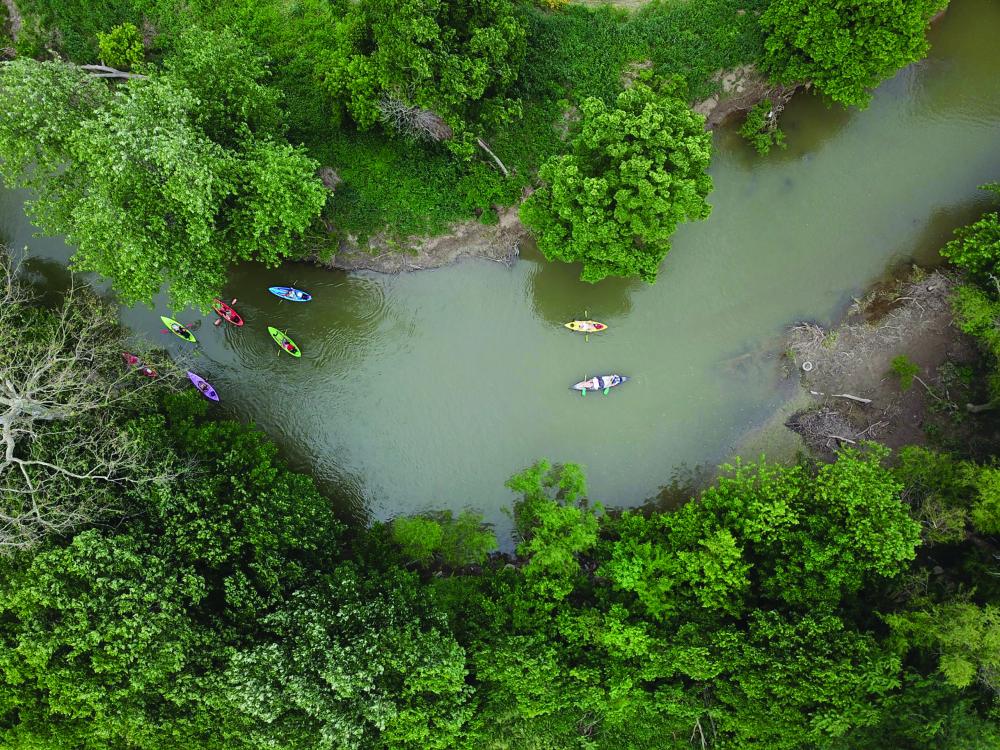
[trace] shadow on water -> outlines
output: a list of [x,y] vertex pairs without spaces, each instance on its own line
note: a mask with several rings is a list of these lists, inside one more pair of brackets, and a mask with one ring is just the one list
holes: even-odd
[[656,495],[647,499],[640,507],[640,511],[648,513],[656,512],[660,513],[674,510],[700,494],[712,481],[716,472],[715,467],[705,464],[690,465],[685,463],[680,463],[671,472],[670,481],[659,488]]
[[[802,161],[807,162],[812,158],[812,154],[821,149],[847,127],[860,112],[856,109],[836,105],[815,92],[808,94],[799,92],[787,106],[780,116],[780,127],[785,135],[785,147],[774,148],[766,155],[759,155],[750,143],[738,133],[744,119],[737,117],[717,131],[714,146],[715,151],[723,150],[731,154],[734,162],[743,170],[752,171],[760,165],[761,159],[765,159],[773,166]],[[794,186],[790,178],[786,186],[790,189]]]
[[608,323],[619,322],[630,314],[632,307],[632,293],[644,286],[644,282],[635,279],[607,278],[595,284],[579,280],[580,265],[547,261],[531,242],[531,246],[522,250],[522,257],[535,263],[535,269],[528,281],[529,290],[535,315],[556,326],[585,315]]
[[923,222],[924,226],[913,242],[908,242],[906,248],[915,262],[927,266],[936,266],[942,262],[939,252],[944,245],[954,237],[954,231],[958,228],[974,222],[987,212],[1000,207],[1000,199],[994,194],[987,191],[983,191],[972,198],[936,209],[928,216],[916,216],[911,220],[915,226]]

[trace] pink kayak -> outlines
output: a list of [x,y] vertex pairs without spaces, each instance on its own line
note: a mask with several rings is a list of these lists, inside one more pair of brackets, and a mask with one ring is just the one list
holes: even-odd
[[219,398],[214,388],[209,383],[199,376],[191,371],[187,371],[187,376],[200,392],[208,399],[218,402]]

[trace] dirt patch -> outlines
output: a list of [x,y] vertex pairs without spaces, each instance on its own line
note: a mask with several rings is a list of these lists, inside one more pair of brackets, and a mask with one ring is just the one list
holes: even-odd
[[785,86],[772,84],[752,64],[734,68],[730,70],[718,70],[712,78],[721,86],[718,93],[694,105],[693,109],[706,117],[706,129],[713,129],[723,124],[732,116],[750,110],[759,102],[768,99],[780,106],[787,102],[799,88],[809,88],[809,84],[797,84]]
[[[967,446],[977,431],[964,406],[983,382],[975,371],[979,358],[973,341],[954,328],[949,297],[955,281],[942,271],[926,275],[918,269],[905,278],[877,285],[864,299],[856,300],[843,324],[829,331],[814,323],[799,323],[789,329],[785,350],[789,365],[801,376],[801,386],[812,402],[792,415],[785,425],[800,435],[808,448],[828,458],[840,447],[874,439],[892,448],[930,442],[942,447]],[[909,386],[893,369],[893,360],[902,356],[916,368]]]
[[520,244],[530,233],[518,218],[518,206],[496,208],[499,220],[496,224],[488,225],[474,220],[452,225],[450,233],[435,236],[411,237],[399,242],[391,241],[387,233],[381,233],[372,238],[363,249],[353,241],[342,243],[340,249],[331,261],[319,264],[327,267],[350,271],[367,270],[385,273],[397,273],[436,268],[451,264],[464,257],[478,257],[511,266],[518,258]]

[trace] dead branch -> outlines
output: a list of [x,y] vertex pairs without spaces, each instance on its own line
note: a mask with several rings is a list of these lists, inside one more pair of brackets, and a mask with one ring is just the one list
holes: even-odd
[[125,72],[104,65],[90,64],[77,66],[82,70],[86,71],[92,76],[97,78],[118,79],[145,79],[147,76],[140,74]]
[[0,552],[28,548],[49,534],[63,534],[117,510],[115,487],[169,481],[178,471],[154,459],[144,441],[129,431],[128,418],[143,404],[150,388],[178,387],[179,380],[142,378],[121,363],[122,335],[113,309],[71,283],[59,308],[42,311],[17,277],[18,267],[0,247],[0,336],[6,336],[0,351]]
[[477,144],[493,159],[504,176],[505,177],[509,177],[509,171],[502,162],[488,146],[482,138],[477,138]]
[[400,98],[386,94],[381,97],[377,106],[383,123],[399,133],[419,139],[440,142],[452,138],[454,134],[452,128],[439,116],[430,110],[408,104]]
[[843,398],[851,400],[860,403],[864,404],[868,404],[872,403],[872,400],[855,396],[850,394],[831,394],[831,397],[838,398]]

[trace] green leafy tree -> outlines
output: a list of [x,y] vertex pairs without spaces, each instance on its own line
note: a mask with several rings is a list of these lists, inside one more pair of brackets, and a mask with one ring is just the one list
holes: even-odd
[[759,20],[766,33],[764,66],[772,76],[784,84],[810,80],[827,96],[843,105],[866,106],[871,97],[870,90],[902,67],[925,56],[929,47],[926,32],[930,18],[946,6],[948,0],[914,0],[906,2],[888,2],[880,0],[772,0]]
[[583,263],[581,279],[594,283],[608,276],[637,276],[648,282],[655,281],[659,265],[670,249],[669,239],[681,221],[707,218],[711,208],[705,200],[713,185],[706,171],[711,155],[711,135],[704,130],[704,118],[692,111],[682,99],[657,93],[647,86],[639,83],[619,94],[614,108],[593,97],[581,104],[582,122],[568,154],[551,158],[538,170],[542,185],[521,205],[521,219],[537,234],[538,246],[548,260]]
[[905,646],[934,650],[939,656],[938,666],[946,681],[956,688],[966,688],[978,679],[995,692],[1000,691],[1000,607],[989,605],[982,607],[971,602],[958,600],[939,604],[931,604],[920,610],[886,616],[885,620]]
[[[7,181],[34,190],[38,197],[28,205],[33,219],[48,233],[64,233],[78,249],[73,259],[76,268],[108,276],[125,302],[150,301],[166,281],[174,305],[198,304],[205,307],[223,286],[230,263],[253,259],[272,266],[294,253],[296,241],[320,213],[327,195],[314,173],[316,164],[300,150],[279,139],[276,97],[258,83],[266,69],[232,34],[191,31],[178,46],[185,60],[166,63],[165,69],[107,92],[72,66],[23,60],[0,69],[0,92],[11,105],[0,112],[0,156]],[[31,126],[49,114],[55,118],[38,140]]]
[[445,750],[454,746],[454,740],[468,716],[465,653],[450,634],[443,618],[419,606],[412,580],[403,576],[366,583],[355,570],[345,566],[334,571],[327,585],[295,593],[286,606],[265,618],[262,624],[271,637],[236,656],[229,674],[230,691],[238,708],[259,722],[251,735],[259,746],[307,750],[379,747]]
[[125,70],[134,69],[143,62],[145,54],[142,37],[137,27],[131,23],[124,23],[115,26],[108,33],[98,32],[97,36],[101,59],[106,65]]
[[421,517],[399,517],[392,522],[392,538],[402,549],[404,556],[416,562],[427,565],[437,556],[446,567],[455,568],[472,564],[482,564],[490,552],[496,549],[497,543],[494,534],[483,526],[482,515],[464,509],[456,518],[451,511],[443,511],[429,518]]
[[[1000,259],[1000,213],[993,211],[985,214],[977,221],[959,228],[955,231],[955,237],[942,248],[940,253],[946,260],[980,280],[985,280],[991,275],[996,276]],[[1000,182],[981,186],[981,189],[1000,195]]]
[[739,131],[742,136],[762,155],[768,154],[772,147],[786,148],[785,135],[778,126],[777,113],[770,99],[766,99],[752,107]]
[[525,51],[525,32],[510,0],[362,0],[348,12],[338,27],[339,46],[330,53],[325,72],[326,87],[363,130],[380,123],[401,134],[434,141],[445,141],[455,153],[467,157],[473,152],[475,126],[498,122],[520,111],[518,105],[506,95],[517,76]]
[[541,461],[507,481],[506,486],[522,496],[514,505],[515,527],[522,541],[518,546],[518,553],[530,559],[523,569],[527,581],[542,595],[561,599],[571,591],[581,571],[577,556],[593,547],[597,541],[598,515],[602,509],[599,503],[590,508],[586,500],[586,483],[581,467],[570,463],[554,469],[547,461]]

